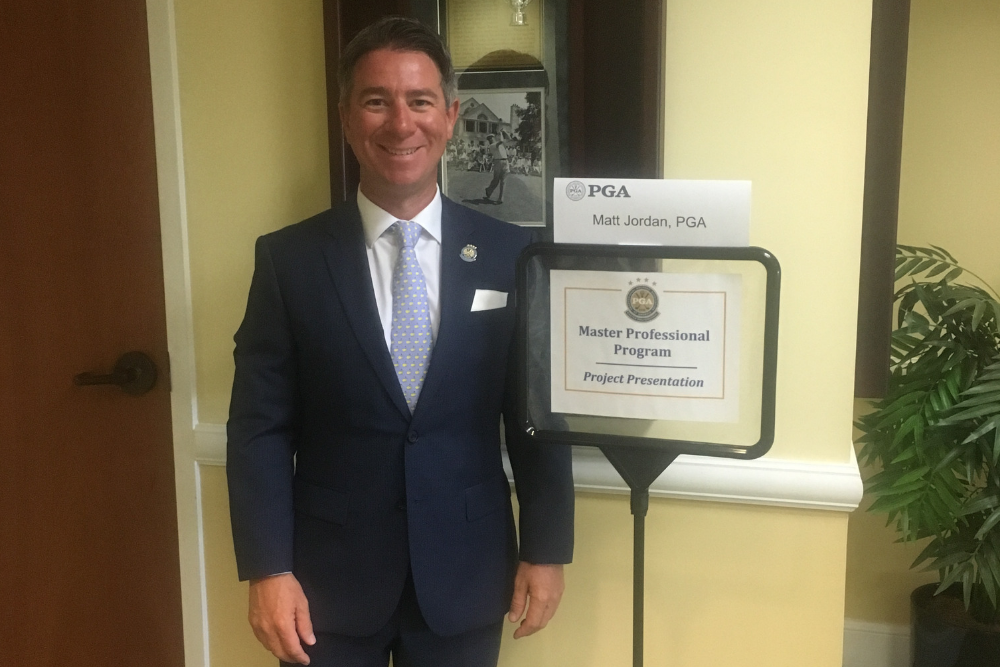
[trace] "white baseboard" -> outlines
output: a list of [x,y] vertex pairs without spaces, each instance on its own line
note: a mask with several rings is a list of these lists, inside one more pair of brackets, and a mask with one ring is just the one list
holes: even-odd
[[843,667],[910,667],[910,626],[873,623],[846,618],[844,630],[844,644]]
[[[681,455],[650,487],[651,496],[683,499],[850,512],[858,506],[863,492],[861,478],[851,447],[852,459],[847,463],[789,461],[765,457],[753,461]],[[629,489],[601,452],[594,447],[574,447],[574,477],[577,490],[604,493],[628,493]],[[224,465],[226,456],[226,433],[224,424],[199,423],[195,429],[195,458],[201,464]],[[511,473],[505,454],[505,466],[510,479]]]

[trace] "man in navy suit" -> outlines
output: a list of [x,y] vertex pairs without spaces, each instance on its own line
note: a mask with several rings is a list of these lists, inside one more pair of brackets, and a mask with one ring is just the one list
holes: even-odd
[[[357,199],[259,239],[245,319],[236,335],[236,369],[228,430],[228,473],[234,541],[240,578],[250,581],[250,621],[257,638],[283,662],[333,667],[404,665],[472,667],[496,665],[504,614],[518,624],[515,639],[543,628],[557,608],[563,589],[562,564],[572,560],[573,492],[569,449],[532,444],[514,424],[513,350],[515,259],[532,238],[527,231],[471,211],[441,196],[435,174],[458,113],[453,66],[438,35],[416,21],[392,17],[365,28],[342,53],[340,78],[342,127],[362,169]],[[520,509],[518,544],[499,439],[501,413]]]

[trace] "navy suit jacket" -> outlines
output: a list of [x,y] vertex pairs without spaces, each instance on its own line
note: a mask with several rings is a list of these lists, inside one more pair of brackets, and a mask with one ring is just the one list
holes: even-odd
[[[412,416],[405,402],[379,320],[357,206],[354,201],[258,239],[255,268],[245,318],[236,335],[236,369],[228,427],[228,475],[234,543],[241,580],[292,570],[305,589],[315,630],[358,636],[374,634],[391,618],[410,570],[420,606],[429,627],[444,637],[499,621],[508,608],[518,559],[535,563],[567,563],[572,559],[573,499],[570,449],[529,443],[514,423],[513,351],[515,259],[532,238],[529,232],[442,199],[441,324],[421,394]],[[519,504],[519,552],[508,483],[502,465],[499,430],[502,412]],[[509,293],[506,308],[470,312],[476,288]],[[459,251],[468,243],[479,249],[475,262],[462,261]]]

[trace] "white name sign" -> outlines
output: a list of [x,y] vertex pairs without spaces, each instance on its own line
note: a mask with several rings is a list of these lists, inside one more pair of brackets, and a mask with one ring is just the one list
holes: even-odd
[[555,178],[553,191],[554,241],[558,243],[576,243],[622,245],[712,246],[749,247],[751,181],[633,179]]
[[646,419],[713,422],[736,422],[739,417],[739,350],[741,275],[733,274],[630,273],[611,271],[554,270],[550,271],[552,388],[552,412]]

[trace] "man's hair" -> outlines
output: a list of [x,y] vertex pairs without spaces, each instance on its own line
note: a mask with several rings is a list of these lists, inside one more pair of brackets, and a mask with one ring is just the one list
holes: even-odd
[[340,103],[346,105],[349,101],[353,80],[354,69],[361,58],[373,51],[383,49],[424,53],[435,63],[441,77],[441,86],[447,107],[457,96],[456,78],[450,55],[443,41],[436,32],[421,22],[414,19],[398,16],[389,16],[381,19],[366,27],[353,38],[342,53],[339,64],[338,81],[340,92]]

